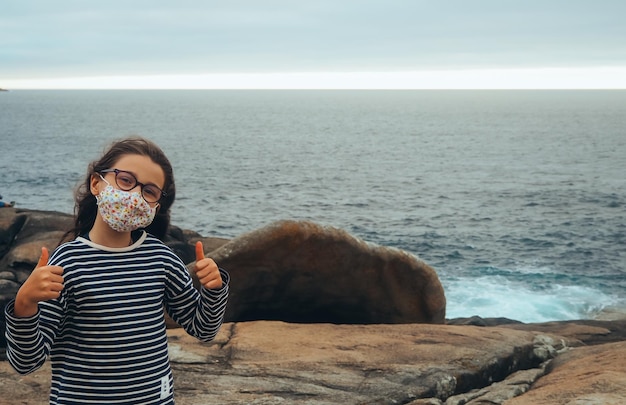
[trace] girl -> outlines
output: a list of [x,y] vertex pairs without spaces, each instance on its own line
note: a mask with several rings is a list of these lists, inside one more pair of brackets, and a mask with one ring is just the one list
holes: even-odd
[[85,183],[77,192],[75,226],[68,234],[74,239],[59,246],[50,256],[44,247],[37,266],[5,309],[7,329],[7,353],[10,363],[19,373],[26,374],[39,368],[50,355],[52,370],[50,404],[173,404],[173,380],[168,358],[167,341],[163,309],[190,334],[203,341],[210,341],[215,337],[222,323],[228,294],[229,275],[210,259],[204,257],[201,242],[196,245],[196,273],[202,285],[200,292],[193,287],[191,278],[184,264],[159,238],[163,238],[169,225],[169,210],[174,200],[175,190],[172,167],[161,149],[151,142],[140,138],[130,138],[116,143],[97,161],[90,164]]

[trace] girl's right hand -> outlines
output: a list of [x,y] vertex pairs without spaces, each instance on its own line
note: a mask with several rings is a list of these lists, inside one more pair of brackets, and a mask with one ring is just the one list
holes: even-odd
[[28,278],[20,288],[16,296],[14,308],[14,315],[17,317],[29,317],[35,315],[38,310],[38,303],[42,301],[58,298],[63,288],[63,268],[60,266],[47,266],[49,255],[47,248],[43,247],[41,256],[37,265]]

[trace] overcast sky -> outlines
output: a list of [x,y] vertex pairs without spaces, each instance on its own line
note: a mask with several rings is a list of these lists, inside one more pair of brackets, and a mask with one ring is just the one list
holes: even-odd
[[408,74],[422,74],[422,79],[435,80],[441,72],[454,75],[464,71],[482,72],[483,77],[499,72],[513,72],[513,80],[524,72],[551,71],[556,78],[569,71],[583,81],[583,74],[601,75],[616,87],[626,87],[626,0],[226,0],[217,1],[207,0],[2,0],[0,7],[0,87],[26,87],[35,82],[42,87],[53,78],[59,83],[82,83],[85,87],[95,76],[103,83],[118,77],[118,83],[150,76],[164,82],[169,78],[200,77],[238,78],[244,80],[303,80],[307,77],[332,78],[339,82],[355,72],[366,73],[364,80],[373,80],[373,73],[388,80],[406,78]]

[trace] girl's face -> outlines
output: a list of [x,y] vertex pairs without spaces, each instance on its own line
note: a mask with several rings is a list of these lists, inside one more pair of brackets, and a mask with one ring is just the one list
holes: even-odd
[[[131,154],[121,156],[114,165],[110,169],[115,169],[129,173],[136,178],[137,184],[133,189],[125,191],[133,191],[142,192],[140,183],[144,185],[144,195],[148,195],[150,188],[146,189],[145,186],[152,185],[157,187],[163,191],[165,183],[165,175],[163,170],[158,164],[154,162],[147,156]],[[91,181],[91,191],[93,195],[97,195],[108,185],[97,175],[93,175]],[[116,180],[116,173],[111,172],[101,173],[109,184],[116,188],[120,188]],[[149,201],[151,206],[155,206],[156,202]]]

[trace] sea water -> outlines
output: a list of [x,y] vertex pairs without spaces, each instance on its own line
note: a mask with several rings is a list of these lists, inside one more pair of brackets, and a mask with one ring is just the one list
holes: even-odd
[[134,133],[158,142],[173,163],[177,184],[177,199],[172,212],[173,224],[209,236],[232,238],[280,219],[300,219],[340,228],[368,242],[409,251],[436,269],[446,292],[448,318],[473,316],[504,317],[530,322],[597,317],[608,307],[624,312],[626,300],[626,91],[149,91],[15,91],[0,93],[0,194],[24,208],[73,212],[73,188],[84,179],[87,165],[113,140]]

